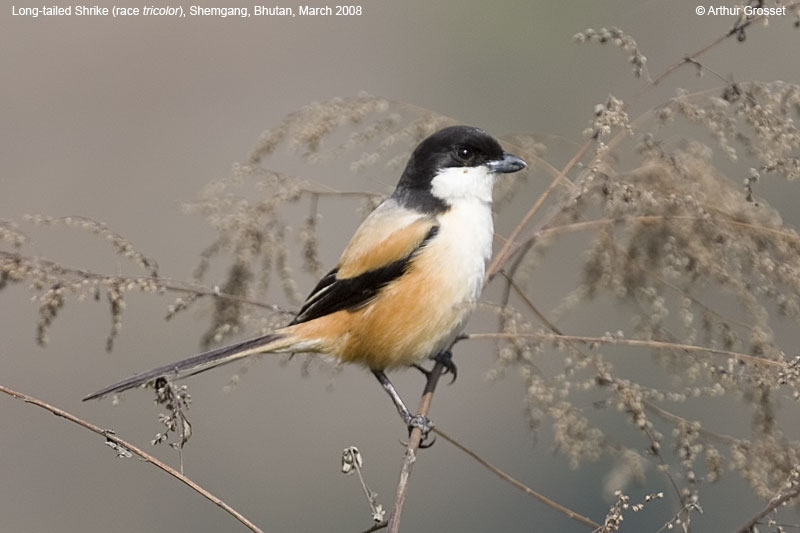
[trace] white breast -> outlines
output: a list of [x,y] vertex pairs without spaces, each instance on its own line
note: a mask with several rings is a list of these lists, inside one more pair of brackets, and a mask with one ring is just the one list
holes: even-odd
[[493,223],[491,209],[491,204],[477,199],[463,199],[454,204],[446,213],[437,217],[441,228],[433,244],[445,260],[441,266],[447,270],[450,281],[454,286],[455,305],[474,304],[478,300],[483,287],[486,265],[491,258],[493,237]]

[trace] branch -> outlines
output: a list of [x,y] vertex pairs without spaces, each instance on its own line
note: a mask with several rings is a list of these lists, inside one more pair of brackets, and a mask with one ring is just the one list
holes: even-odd
[[[667,421],[676,425],[681,424],[691,424],[693,421],[676,414],[655,404],[652,400],[643,400],[642,402],[646,410],[653,412],[657,416]],[[702,426],[695,430],[705,438],[716,440],[729,446],[734,446],[742,444],[742,440],[726,434],[717,433]]]
[[128,451],[167,473],[186,485],[228,513],[254,533],[264,533],[258,527],[229,505],[181,473],[144,451],[116,436],[112,430],[103,429],[72,414],[35,398],[0,385],[0,392],[26,403],[32,404],[104,437],[107,444],[111,445],[121,456],[128,455]]
[[[397,533],[399,529],[400,518],[406,498],[410,477],[416,458],[416,454],[422,439],[422,432],[420,428],[414,427],[410,435],[404,458],[396,491],[394,506],[388,522],[388,533]],[[427,381],[418,407],[417,414],[427,417],[436,387],[441,376],[445,369],[445,365],[438,361],[427,376]]]
[[785,485],[786,488],[780,492],[768,502],[766,506],[743,525],[735,531],[738,533],[748,533],[755,531],[754,526],[758,523],[771,512],[784,505],[793,499],[800,496],[800,486],[798,470],[794,469],[791,473]]
[[517,480],[505,472],[496,467],[456,440],[438,428],[434,428],[433,432],[440,436],[474,459],[480,464],[495,474],[502,479],[531,496],[571,518],[588,526],[599,528],[601,525],[582,515],[550,499]]
[[[627,223],[639,223],[643,224],[667,222],[679,222],[696,223],[702,221],[701,217],[689,215],[637,215],[615,218],[605,218],[550,226],[539,229],[533,237],[547,235],[582,231],[598,227],[611,226]],[[719,214],[722,218],[712,220],[716,223],[725,224],[741,228],[756,233],[766,233],[777,237],[781,237],[794,242],[800,242],[800,235],[789,229],[772,228],[751,223],[743,222],[734,219],[728,214],[713,208],[709,208]],[[525,244],[528,240],[522,240],[520,244]]]
[[[686,64],[697,64],[696,59],[710,50],[721,42],[735,35],[744,35],[744,30],[753,24],[767,18],[766,14],[741,21],[740,20],[729,30],[706,45],[692,53],[686,56],[679,61],[669,66],[652,81],[646,88],[657,86],[674,71]],[[800,6],[800,2],[793,2],[785,6],[787,10],[792,10]]]
[[628,339],[613,337],[601,337],[532,333],[528,334],[522,333],[474,333],[463,336],[467,339],[510,338],[531,338],[545,340],[586,343],[587,344],[612,344],[632,346],[638,346],[656,349],[672,349],[690,352],[705,352],[743,360],[751,363],[787,369],[788,365],[785,361],[769,359],[744,353],[702,346],[651,340]]
[[376,524],[372,526],[368,529],[363,531],[362,533],[373,533],[382,529],[386,528],[388,524],[388,522],[384,521],[381,522]]
[[[564,337],[563,332],[558,328],[546,317],[541,313],[522,289],[514,282],[513,277],[508,277],[501,271],[506,278],[509,287],[514,289],[528,307],[543,323],[547,328],[555,334]],[[651,451],[661,464],[665,466],[666,462],[661,454],[657,445],[657,440],[651,431],[645,426],[643,430],[651,444]],[[662,470],[664,475],[674,490],[679,501],[683,502],[684,498],[669,470]],[[584,357],[589,357],[581,351],[574,341],[568,340],[566,342],[574,349]],[[598,373],[605,373],[594,361],[594,365]],[[613,378],[616,383],[618,378]]]
[[164,291],[203,296],[210,296],[242,303],[279,312],[285,312],[280,307],[239,296],[222,292],[217,286],[212,288],[198,284],[170,278],[147,276],[124,276],[103,274],[71,266],[55,261],[39,257],[26,256],[18,253],[0,250],[0,258],[15,261],[27,260],[59,274],[69,274],[85,280],[111,281],[116,280],[126,283],[131,283],[140,287],[152,287],[152,291]]
[[[388,522],[374,525],[369,531],[376,531],[388,526],[387,533],[397,533],[409,486],[410,476],[416,461],[416,454],[422,439],[422,432],[416,426],[411,433],[404,457],[396,492],[393,510]],[[569,517],[592,527],[600,527],[597,523],[563,506],[528,487],[503,471],[495,467],[442,431],[434,428],[434,432],[466,453],[500,477],[530,495],[565,514]],[[427,377],[426,385],[417,410],[418,415],[428,416],[434,393],[445,367],[441,362],[437,362]]]
[[594,139],[590,139],[584,143],[578,151],[562,170],[556,175],[546,191],[541,195],[514,229],[499,252],[495,256],[487,269],[487,279],[491,280],[496,274],[519,248],[519,245],[515,241],[519,235],[543,204],[546,199],[563,180],[570,184],[572,183],[567,179],[567,175],[572,168],[578,163],[583,156],[594,143]]

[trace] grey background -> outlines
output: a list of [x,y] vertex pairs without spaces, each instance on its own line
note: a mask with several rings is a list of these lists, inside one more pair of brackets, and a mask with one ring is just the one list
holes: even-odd
[[[201,218],[181,215],[180,202],[193,199],[203,185],[227,173],[234,162],[243,161],[259,134],[290,112],[312,101],[367,92],[435,110],[495,133],[538,132],[563,137],[564,144],[579,142],[595,105],[612,93],[626,100],[639,89],[620,50],[572,43],[573,34],[587,27],[618,26],[636,37],[655,73],[724,32],[734,21],[727,17],[698,17],[693,2],[642,1],[510,2],[366,0],[361,18],[221,19],[12,17],[8,6],[0,12],[0,106],[0,217],[19,220],[23,214],[83,215],[105,222],[159,262],[163,276],[187,279],[199,253],[214,235]],[[268,531],[360,531],[369,526],[367,507],[356,481],[338,473],[340,449],[357,444],[365,458],[366,478],[385,506],[390,506],[401,458],[404,432],[388,400],[366,372],[351,367],[333,378],[321,372],[304,379],[297,365],[265,359],[251,368],[234,394],[222,392],[231,372],[224,370],[200,376],[192,382],[194,438],[185,452],[186,473]],[[229,516],[172,479],[137,460],[120,460],[94,435],[8,398],[0,398],[0,531],[242,531]],[[51,345],[44,350],[33,343],[37,311],[24,287],[14,286],[0,294],[0,381],[115,431],[142,446],[159,430],[149,394],[129,393],[121,404],[79,402],[83,395],[119,378],[196,351],[206,316],[193,311],[168,324],[162,318],[171,297],[130,295],[116,351],[103,352],[109,321],[105,304],[69,304],[50,331]],[[546,427],[534,443],[526,425],[521,382],[512,374],[495,383],[483,378],[494,362],[489,343],[475,343],[459,351],[460,378],[454,387],[441,387],[431,415],[439,424],[492,461],[555,500],[601,521],[610,502],[602,487],[609,461],[587,464],[573,471],[563,457],[553,454]],[[404,518],[404,531],[587,531],[497,479],[442,441],[419,457]],[[742,78],[798,80],[798,64],[791,57],[798,41],[788,21],[773,19],[771,30],[753,29],[745,46],[730,41],[704,57],[717,71]],[[34,230],[42,255],[110,273],[121,268],[104,243],[74,229]],[[706,490],[705,506],[732,509],[697,530],[725,532],[760,507],[738,479]],[[328,176],[324,166],[307,166],[304,175],[320,183],[347,183],[349,188],[388,193],[397,177],[386,172]],[[548,261],[533,295],[548,308],[571,287],[576,269]],[[350,216],[339,219],[353,204],[330,202],[324,216],[336,229],[321,252],[329,266],[355,226]],[[715,86],[716,80],[698,81],[688,68],[634,104],[633,115],[673,94],[675,86]],[[422,381],[416,373],[401,373],[396,382],[413,404]],[[498,232],[507,235],[526,203],[523,198],[498,220]],[[631,489],[635,495],[663,489],[663,481],[651,472],[650,486]],[[488,331],[494,324],[492,317],[477,315],[469,330]],[[789,188],[776,195],[779,204],[792,205],[797,194]],[[650,511],[666,520],[671,508],[665,504]],[[525,189],[531,201],[548,180]],[[154,453],[175,463],[175,454],[163,447]],[[300,276],[301,293],[311,289],[314,280]],[[636,531],[636,515],[625,522]],[[588,325],[582,332],[603,333]]]

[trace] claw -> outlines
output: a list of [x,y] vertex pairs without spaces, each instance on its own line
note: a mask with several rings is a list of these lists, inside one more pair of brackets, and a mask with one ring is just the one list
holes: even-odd
[[441,352],[434,357],[434,360],[441,364],[445,367],[445,373],[450,373],[452,377],[449,384],[453,384],[457,378],[457,367],[452,359],[452,353],[449,349]]
[[434,435],[430,441],[431,442],[427,442],[427,440],[429,436],[428,434],[424,435],[420,442],[419,447],[421,449],[427,449],[431,447],[435,444],[436,440],[436,436]]
[[[427,449],[431,447],[437,440],[435,435],[433,436],[431,441],[427,443],[428,435],[425,435],[421,440],[418,446],[419,449]],[[400,440],[401,445],[405,448],[408,447],[409,442]]]

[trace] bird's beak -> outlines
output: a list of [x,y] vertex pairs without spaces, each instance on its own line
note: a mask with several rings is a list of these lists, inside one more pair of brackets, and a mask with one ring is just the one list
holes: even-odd
[[489,161],[486,164],[490,171],[496,173],[514,173],[527,167],[526,161],[510,153],[504,152],[502,158]]

